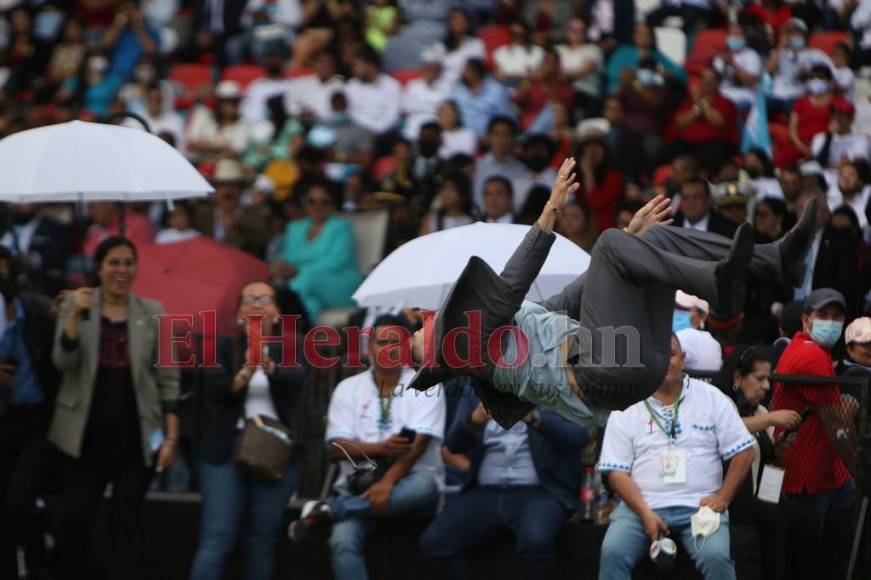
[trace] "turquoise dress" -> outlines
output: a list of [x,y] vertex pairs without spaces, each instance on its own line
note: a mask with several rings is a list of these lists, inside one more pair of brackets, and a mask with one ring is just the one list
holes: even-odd
[[289,287],[298,294],[312,322],[316,322],[323,309],[354,306],[351,296],[363,280],[356,261],[355,240],[353,231],[349,222],[337,216],[331,216],[325,222],[319,235],[312,240],[307,239],[307,233],[312,225],[311,217],[293,221],[286,226],[282,258],[297,268],[297,273],[289,283]]
[[[619,45],[608,61],[607,70],[607,90],[608,94],[614,93],[619,86],[620,74],[624,68],[637,69],[639,64],[639,56],[636,47],[631,45]],[[671,74],[683,83],[687,83],[687,76],[685,71],[679,66],[659,51],[654,51],[650,54],[653,60],[660,64]]]

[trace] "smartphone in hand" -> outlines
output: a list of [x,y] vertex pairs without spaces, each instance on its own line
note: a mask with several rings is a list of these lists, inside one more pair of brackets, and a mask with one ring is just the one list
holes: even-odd
[[413,443],[416,436],[416,431],[408,428],[407,427],[403,427],[399,434],[399,436],[405,439],[409,443]]

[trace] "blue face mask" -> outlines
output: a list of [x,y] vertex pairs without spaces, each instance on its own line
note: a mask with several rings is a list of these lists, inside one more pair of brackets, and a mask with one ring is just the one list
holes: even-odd
[[799,36],[795,36],[790,38],[790,42],[789,43],[791,48],[795,50],[802,50],[805,46],[805,42],[804,38]]
[[738,52],[745,48],[746,44],[744,37],[740,36],[728,36],[726,39],[726,44],[729,50],[733,52]]
[[826,348],[830,348],[837,342],[841,335],[843,328],[843,321],[812,319],[811,335],[815,342]]
[[680,310],[674,310],[672,331],[675,333],[688,328],[692,328],[691,319],[691,312]]

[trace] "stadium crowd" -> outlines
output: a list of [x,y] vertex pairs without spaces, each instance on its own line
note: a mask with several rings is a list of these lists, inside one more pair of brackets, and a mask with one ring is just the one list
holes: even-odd
[[[289,535],[301,542],[326,521],[335,578],[366,578],[363,541],[379,519],[439,514],[421,537],[420,552],[442,578],[467,577],[462,557],[499,529],[513,532],[524,578],[553,577],[555,536],[578,507],[583,465],[595,466],[600,448],[608,451],[596,471],[624,500],[603,548],[603,577],[617,577],[637,561],[628,551],[628,536],[644,547],[668,527],[688,527],[687,500],[753,523],[765,531],[765,578],[844,578],[852,540],[858,415],[866,390],[771,381],[771,374],[871,377],[871,144],[862,111],[868,109],[868,68],[871,64],[871,0],[756,0],[728,3],[711,0],[369,0],[6,0],[0,3],[0,136],[76,119],[146,127],[176,148],[215,185],[209,199],[163,204],[12,204],[2,208],[0,271],[0,578],[24,566],[41,573],[34,508],[49,456],[60,457],[63,568],[69,578],[130,578],[137,559],[137,514],[156,469],[171,490],[202,492],[203,514],[191,578],[218,579],[239,537],[244,539],[247,578],[271,579],[275,546],[287,504],[307,466],[296,451],[277,480],[267,484],[242,472],[232,458],[245,420],[259,415],[296,430],[307,369],[281,369],[271,351],[258,368],[243,366],[245,332],[220,340],[218,371],[203,371],[199,424],[179,427],[180,386],[189,375],[149,364],[158,333],[151,317],[163,308],[130,292],[142,248],[208,237],[268,263],[269,278],[243,288],[237,316],[297,314],[307,328],[336,318],[376,328],[363,355],[396,345],[387,329],[420,327],[420,312],[396,308],[356,310],[351,296],[372,265],[358,262],[360,240],[347,217],[376,209],[387,214],[383,255],[417,236],[478,222],[532,224],[544,209],[563,158],[576,157],[579,189],[557,218],[556,231],[589,252],[602,230],[630,227],[633,216],[659,193],[671,199],[674,226],[732,236],[739,223],[751,222],[758,245],[777,241],[795,225],[807,203],[816,202],[814,232],[800,282],[794,286],[751,274],[744,312],[738,323],[714,320],[705,301],[679,292],[675,301],[672,365],[654,407],[631,407],[603,429],[583,429],[550,412],[536,410],[510,430],[499,428],[462,381],[446,386],[443,397],[400,396],[410,369],[372,368],[334,385],[324,428],[329,457],[342,465],[329,500],[307,504]],[[681,495],[632,484],[645,456],[627,418],[633,413],[663,419],[662,442],[678,423],[683,369],[711,377],[720,392],[693,385],[691,398],[710,397],[717,417],[690,409],[687,430],[709,454],[686,465],[705,472],[729,459],[731,467]],[[94,559],[83,530],[95,516],[111,481],[112,549]],[[730,578],[727,540],[708,538],[709,553],[696,561],[706,578]],[[785,468],[780,504],[756,498],[767,464]],[[356,464],[369,465],[378,478],[364,486]],[[737,461],[751,445],[756,459]]]

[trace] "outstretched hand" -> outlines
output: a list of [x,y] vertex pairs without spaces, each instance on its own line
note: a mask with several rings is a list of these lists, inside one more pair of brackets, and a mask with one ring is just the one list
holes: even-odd
[[639,235],[650,226],[657,225],[669,225],[674,222],[671,217],[673,210],[670,205],[670,199],[663,194],[659,194],[651,200],[635,213],[626,229],[627,233],[635,235]]
[[574,194],[581,185],[575,181],[576,174],[574,172],[576,164],[575,159],[570,157],[565,160],[559,170],[553,187],[550,194],[549,202],[554,209],[559,210],[564,206],[570,194]]

